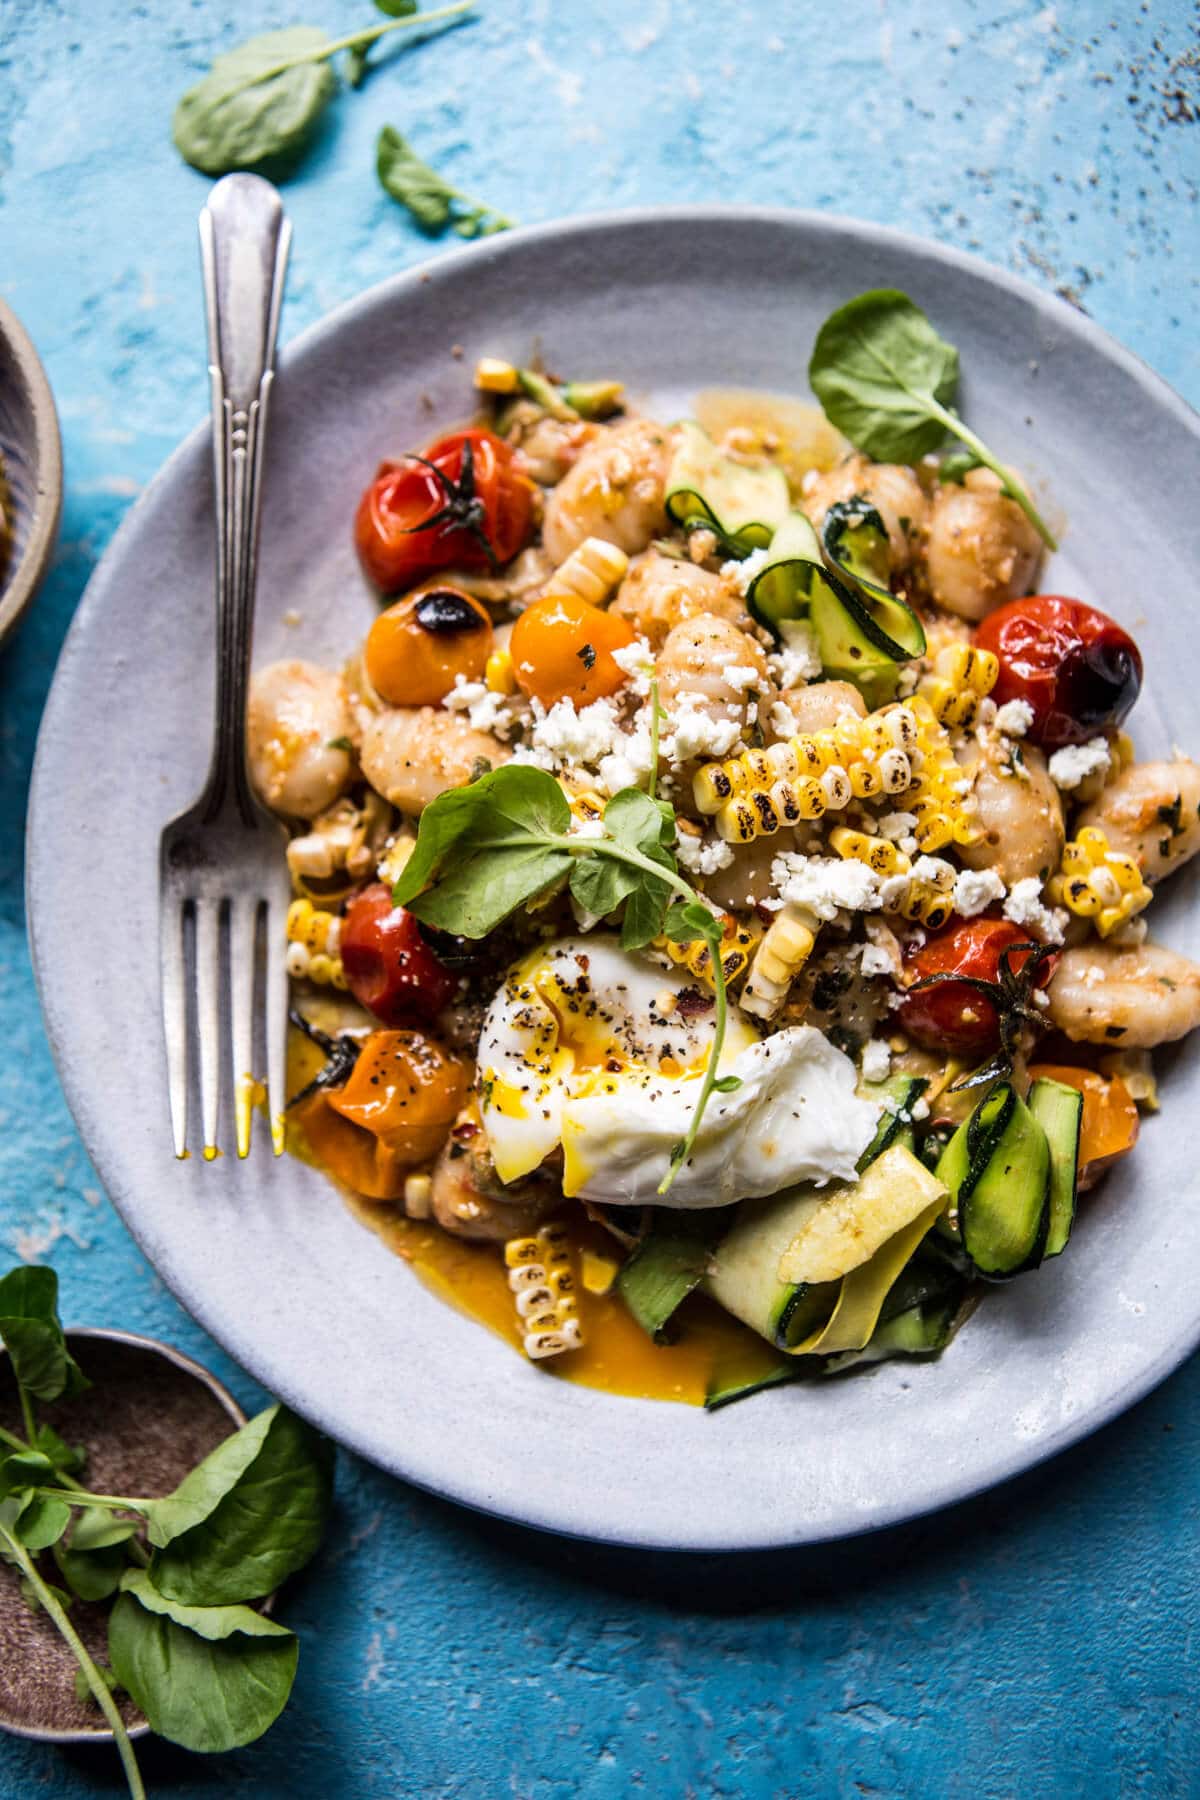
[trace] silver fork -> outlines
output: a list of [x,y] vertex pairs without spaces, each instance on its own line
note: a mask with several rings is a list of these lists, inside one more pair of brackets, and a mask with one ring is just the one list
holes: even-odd
[[222,1020],[228,1017],[239,1158],[249,1154],[255,1083],[255,991],[260,967],[268,1113],[276,1155],[282,1152],[287,1016],[286,913],[291,893],[284,857],[287,829],[256,800],[247,770],[245,717],[257,563],[260,487],[278,322],[291,232],[276,190],[262,178],[235,173],[216,184],[199,220],[208,333],[216,523],[217,635],[215,741],[208,778],[197,802],[165,826],[160,843],[160,931],[162,996],[171,1117],[176,1156],[187,1154],[190,1026],[188,996],[191,969],[204,1158],[217,1155],[222,1083]]

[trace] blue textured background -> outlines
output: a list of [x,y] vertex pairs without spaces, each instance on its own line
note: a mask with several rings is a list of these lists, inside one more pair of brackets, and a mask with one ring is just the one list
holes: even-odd
[[[153,1789],[178,1795],[515,1797],[622,1796],[1161,1796],[1200,1793],[1194,1612],[1198,1568],[1194,1441],[1200,1421],[1200,1365],[1191,1365],[1130,1416],[1052,1466],[973,1506],[847,1550],[801,1558],[670,1560],[562,1544],[465,1514],[341,1457],[338,1513],[325,1550],[284,1608],[304,1641],[291,1709],[260,1745],[212,1764],[154,1745],[142,1756]],[[680,0],[486,0],[478,21],[420,49],[392,53],[361,93],[343,95],[285,200],[297,226],[284,337],[387,273],[436,252],[376,189],[371,148],[380,124],[394,121],[451,180],[526,221],[633,203],[706,199],[823,206],[907,227],[979,253],[1077,301],[1199,403],[1200,38],[1187,5],[923,5],[920,0],[845,0],[837,7]],[[191,0],[5,0],[0,7],[0,288],[38,341],[62,412],[68,486],[61,544],[52,576],[19,638],[0,659],[0,1250],[58,1267],[68,1319],[156,1332],[211,1363],[248,1403],[256,1392],[172,1302],[109,1209],[65,1110],[41,1027],[24,941],[22,819],[39,713],[75,602],[123,512],[205,405],[194,219],[208,184],[178,161],[168,137],[172,102],[218,50],[252,31],[306,19],[338,34],[370,19],[369,0],[242,0],[237,8]],[[59,1752],[0,1740],[0,1795],[75,1797],[121,1791],[115,1758]],[[120,895],[80,895],[81,919]]]

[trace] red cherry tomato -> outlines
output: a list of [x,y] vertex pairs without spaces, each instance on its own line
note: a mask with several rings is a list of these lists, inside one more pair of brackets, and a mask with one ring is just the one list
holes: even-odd
[[355,525],[356,547],[367,574],[385,593],[395,593],[450,565],[479,570],[507,563],[528,541],[532,524],[533,485],[517,470],[512,449],[492,432],[480,428],[452,433],[429,445],[421,461],[409,457],[398,463],[385,462],[359,502]]
[[1054,595],[1042,595],[1011,601],[990,614],[979,627],[976,644],[998,656],[1001,670],[991,696],[999,706],[1011,700],[1025,700],[1035,713],[1028,737],[1048,750],[1084,742],[1121,723],[1134,705],[1142,684],[1142,658],[1134,640],[1107,614],[1076,599]]
[[[990,997],[967,984],[947,980],[917,992],[910,992],[896,1014],[902,1029],[924,1046],[964,1056],[983,1056],[1000,1045],[999,1016]],[[1030,941],[1028,932],[1005,920],[981,918],[962,921],[929,938],[908,963],[914,981],[937,974],[963,975],[990,982],[998,981],[1001,954],[1014,945]],[[1052,974],[1056,959],[1048,957],[1036,974],[1036,986],[1044,986]],[[1013,973],[1019,972],[1030,952],[1009,959]]]
[[365,888],[351,904],[342,926],[340,953],[348,987],[355,999],[390,1027],[433,1019],[449,1002],[457,982],[422,938],[416,918],[393,902],[389,889],[378,883]]

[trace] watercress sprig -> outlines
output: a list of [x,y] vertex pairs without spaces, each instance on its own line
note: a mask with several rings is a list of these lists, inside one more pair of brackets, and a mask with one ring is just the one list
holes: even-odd
[[582,908],[600,918],[623,906],[621,942],[625,949],[641,949],[662,934],[681,944],[702,939],[709,946],[716,1004],[713,1041],[688,1132],[672,1149],[670,1164],[658,1191],[665,1194],[692,1152],[711,1094],[740,1086],[738,1078],[717,1076],[727,1026],[728,1002],[722,962],[722,925],[702,896],[680,874],[671,848],[677,836],[671,805],[637,788],[622,789],[607,802],[600,835],[573,833],[570,808],[561,786],[548,772],[512,762],[459,789],[443,793],[422,813],[416,846],[394,888],[394,899],[424,922],[460,936],[482,938],[513,914],[564,883]]
[[[332,1494],[332,1453],[328,1444],[280,1405],[271,1406],[218,1445],[167,1497],[91,1493],[76,1477],[84,1458],[36,1416],[36,1402],[83,1397],[89,1385],[67,1347],[57,1309],[57,1277],[48,1267],[18,1267],[0,1280],[0,1337],[8,1352],[26,1436],[0,1426],[0,1558],[18,1571],[30,1600],[44,1609],[79,1664],[81,1678],[113,1729],[132,1795],[144,1794],[128,1733],[111,1696],[114,1685],[126,1689],[157,1732],[195,1751],[219,1751],[247,1743],[267,1729],[287,1702],[296,1668],[299,1642],[289,1630],[264,1618],[248,1603],[262,1599],[315,1554],[327,1520]],[[66,1615],[74,1597],[93,1603],[116,1598],[108,1620],[109,1670],[94,1663]],[[69,1594],[44,1579],[36,1559],[51,1551]]]
[[350,85],[357,86],[365,72],[367,51],[387,34],[404,29],[423,29],[461,17],[473,7],[475,0],[461,0],[424,14],[398,0],[381,5],[387,20],[334,40],[322,28],[300,25],[258,35],[215,58],[209,73],[183,95],[175,110],[172,129],[175,144],[188,163],[212,176],[299,154],[338,88],[331,63],[336,54],[347,52]]
[[968,447],[977,460],[1000,477],[1005,494],[1017,503],[1051,550],[1057,544],[1021,481],[997,459],[954,409],[960,367],[957,349],[937,334],[926,314],[908,296],[893,288],[864,292],[833,312],[818,332],[809,367],[809,382],[830,421],[859,449],[877,461],[911,463],[937,450],[950,438]]
[[437,233],[449,226],[458,236],[469,239],[493,235],[513,227],[514,220],[483,203],[475,201],[445,181],[437,172],[419,157],[399,131],[389,125],[382,128],[377,144],[376,171],[384,191],[407,210],[424,232]]

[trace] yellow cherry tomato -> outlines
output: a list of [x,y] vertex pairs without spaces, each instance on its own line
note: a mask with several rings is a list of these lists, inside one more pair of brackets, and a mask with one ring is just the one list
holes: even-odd
[[493,648],[493,629],[486,609],[472,597],[452,587],[435,583],[413,592],[381,613],[370,628],[363,653],[367,678],[382,700],[394,706],[437,705],[454,688],[457,675],[472,682],[481,680]]
[[548,706],[565,697],[578,705],[615,694],[628,678],[611,653],[636,641],[632,627],[623,619],[571,594],[548,594],[517,617],[510,644],[515,679],[523,692]]
[[398,1160],[413,1168],[437,1155],[468,1092],[469,1076],[467,1065],[420,1031],[375,1031],[367,1040],[345,1086],[329,1095],[329,1105],[345,1120],[380,1139]]

